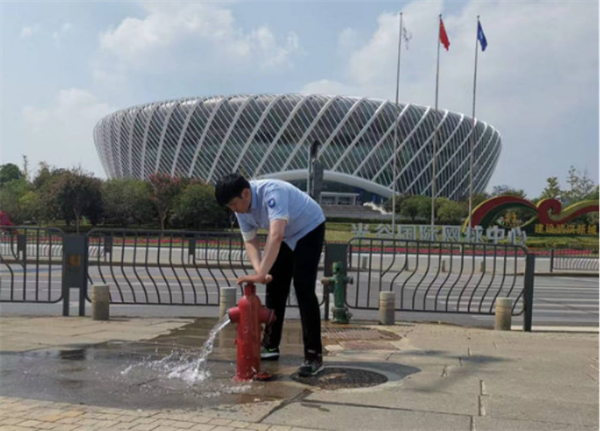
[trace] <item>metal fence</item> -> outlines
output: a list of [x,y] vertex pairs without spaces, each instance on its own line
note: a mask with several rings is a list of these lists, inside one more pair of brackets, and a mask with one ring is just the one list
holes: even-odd
[[[112,303],[128,304],[173,305],[219,305],[219,289],[224,286],[235,286],[238,277],[248,273],[251,268],[244,255],[243,244],[238,234],[170,231],[144,231],[120,229],[116,230],[99,229],[91,231],[87,236],[89,253],[87,277],[89,284],[102,283],[109,284]],[[96,250],[95,257],[91,257],[91,250]]]
[[[125,229],[94,229],[87,234],[87,276],[88,285],[99,283],[108,284],[110,288],[111,303],[121,304],[174,305],[218,305],[220,300],[220,287],[235,286],[237,278],[252,272],[252,266],[247,258],[242,239],[239,233],[165,231],[145,231]],[[287,302],[291,306],[296,306],[297,302],[293,290]],[[257,294],[265,300],[265,286],[257,286]],[[263,245],[266,237],[261,235],[259,242]],[[323,302],[322,292],[318,292]]]
[[554,272],[555,270],[578,271],[584,271],[599,272],[599,251],[570,249],[552,249],[550,252],[550,272]]
[[[109,284],[112,304],[173,305],[195,306],[219,304],[221,286],[235,286],[238,277],[250,273],[252,268],[245,254],[243,242],[239,233],[166,231],[147,231],[127,229],[95,229],[84,235],[66,235],[58,228],[11,227],[5,229],[0,239],[0,302],[63,302],[63,314],[68,315],[71,289],[79,289],[79,315],[85,315],[85,301],[89,300],[88,287],[95,283]],[[378,309],[380,291],[395,291],[397,299],[396,309],[402,311],[478,314],[493,314],[495,301],[499,297],[514,298],[513,315],[530,313],[533,293],[533,257],[523,247],[507,245],[465,244],[362,238],[356,238],[345,244],[328,244],[325,248],[323,269],[318,276],[329,275],[332,261],[345,261],[356,282],[348,286],[347,306],[357,309]],[[322,290],[317,292],[321,304],[330,298]],[[258,285],[258,293],[264,300],[266,287]],[[297,305],[292,289],[288,305]]]
[[60,229],[54,228],[22,227],[3,226],[0,236],[0,302],[56,303],[63,299],[62,292],[63,264],[62,247],[65,234]]
[[[348,244],[348,273],[354,277],[354,284],[348,286],[347,303],[349,307],[359,309],[377,309],[379,305],[379,292],[393,290],[396,294],[396,311],[457,313],[490,315],[495,313],[495,302],[498,297],[513,298],[512,315],[522,315],[526,308],[522,301],[526,286],[533,292],[533,263],[524,247],[511,245],[475,244],[466,244],[362,238],[354,238]],[[531,287],[525,284],[527,272],[531,273]]]

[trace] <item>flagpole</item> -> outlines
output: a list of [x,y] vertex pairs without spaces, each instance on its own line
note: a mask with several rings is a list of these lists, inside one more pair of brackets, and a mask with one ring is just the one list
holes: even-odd
[[473,93],[472,116],[472,132],[469,158],[470,160],[469,199],[468,227],[471,231],[472,227],[472,217],[473,179],[473,164],[474,162],[473,157],[474,147],[476,139],[475,117],[476,107],[476,95],[477,73],[478,49],[479,39],[478,35],[479,31],[479,14],[477,17],[477,25],[475,49],[475,59],[474,74]]
[[[431,187],[432,191],[431,208],[431,225],[433,229],[435,222],[435,196],[436,190],[435,191],[436,162],[437,145],[438,135],[438,130],[437,125],[434,131],[433,153],[432,176],[432,180]],[[439,76],[439,61],[440,55],[441,33],[441,27],[442,13],[439,16],[439,22],[437,56],[436,79],[435,102],[435,114],[437,117],[438,105]]]
[[[397,160],[397,156],[398,126],[397,122],[398,114],[396,114],[394,120],[394,136],[393,159],[393,173],[392,178],[393,182],[392,213],[392,237],[395,238],[395,225],[396,203],[396,182]],[[399,113],[399,84],[400,72],[401,50],[402,28],[402,23],[403,13],[399,12],[399,28],[398,47],[396,85],[395,105]]]

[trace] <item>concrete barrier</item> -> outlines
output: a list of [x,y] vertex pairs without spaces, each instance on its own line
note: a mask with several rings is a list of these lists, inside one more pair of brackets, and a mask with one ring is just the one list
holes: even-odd
[[496,298],[495,324],[495,330],[502,331],[510,331],[511,329],[512,310],[513,300],[509,298]]
[[93,284],[92,287],[92,293],[91,297],[92,305],[92,320],[98,320],[105,321],[109,320],[109,307],[110,301],[109,286],[106,284]]
[[395,325],[395,292],[380,292],[379,320],[379,324],[386,325]]

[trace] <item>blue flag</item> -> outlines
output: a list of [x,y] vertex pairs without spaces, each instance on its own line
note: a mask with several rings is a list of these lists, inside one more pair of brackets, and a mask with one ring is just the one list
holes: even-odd
[[480,23],[478,21],[478,33],[477,37],[480,43],[482,51],[486,51],[485,50],[487,46],[487,41]]

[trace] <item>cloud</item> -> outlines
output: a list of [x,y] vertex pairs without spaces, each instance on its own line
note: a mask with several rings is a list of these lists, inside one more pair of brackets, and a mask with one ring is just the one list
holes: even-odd
[[111,27],[99,35],[100,56],[95,65],[95,76],[104,80],[120,80],[110,75],[125,75],[133,72],[154,73],[181,71],[200,71],[216,73],[231,70],[251,71],[256,70],[270,71],[291,68],[295,58],[303,54],[297,36],[293,31],[283,37],[275,35],[267,25],[247,31],[238,26],[231,11],[213,3],[185,3],[174,6],[170,3],[142,3],[144,16],[140,18],[125,17],[116,27]]
[[358,32],[352,28],[345,28],[339,33],[338,40],[338,45],[341,52],[343,53],[351,51],[357,48],[360,43],[359,36]]
[[58,31],[53,32],[53,38],[54,42],[57,47],[60,47],[60,43],[62,38],[69,32],[72,27],[72,23],[66,22],[68,23],[64,23]]
[[[479,14],[488,42],[487,51],[479,53],[477,97],[477,117],[495,126],[503,135],[503,151],[492,183],[506,183],[541,192],[546,177],[559,175],[564,177],[570,163],[583,167],[591,158],[595,162],[589,166],[597,178],[598,140],[598,5],[594,3],[574,2],[479,2],[471,1],[460,10],[444,14],[444,22],[451,44],[449,52],[440,51],[440,78],[439,107],[471,115],[472,101],[476,18]],[[317,90],[324,93],[368,96],[393,100],[395,93],[396,56],[398,37],[398,18],[396,14],[384,13],[377,19],[377,28],[368,40],[346,55],[343,77],[335,81],[327,77],[308,83],[301,89],[302,94]],[[414,1],[403,8],[405,25],[412,37],[409,50],[403,48],[401,70],[400,101],[434,106],[438,22],[437,15],[445,10],[443,1],[421,2]],[[578,141],[576,146],[570,148],[568,157],[557,156],[565,151],[565,136]],[[353,33],[346,28],[340,35],[339,51],[346,49],[346,35]],[[587,124],[587,139],[582,139],[581,122]],[[539,167],[534,173],[530,168],[533,159]]]
[[117,109],[108,104],[100,101],[88,91],[76,88],[72,88],[60,91],[53,106],[42,108],[27,106],[22,109],[23,126],[22,143],[23,151],[34,165],[41,161],[45,161],[52,165],[65,167],[65,160],[69,160],[79,164],[84,168],[99,175],[103,172],[93,141],[92,131],[96,123],[104,116]]
[[40,33],[39,32],[41,28],[38,24],[31,26],[24,26],[21,30],[20,37],[24,39],[32,37],[38,33]]

